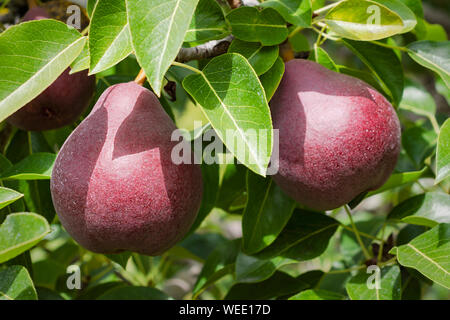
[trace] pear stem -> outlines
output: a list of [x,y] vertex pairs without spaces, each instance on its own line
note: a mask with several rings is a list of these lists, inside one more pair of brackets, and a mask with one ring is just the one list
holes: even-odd
[[172,65],[175,66],[182,67],[184,68],[192,71],[199,74],[203,74],[201,73],[203,72],[198,69],[189,65],[182,63],[174,61],[173,63],[172,61]]
[[361,248],[364,255],[367,260],[371,258],[371,257],[364,244],[361,239],[359,232],[353,220],[350,209],[349,209],[348,205],[344,205],[345,210],[348,216],[353,229],[353,231]]
[[143,69],[141,69],[139,73],[135,79],[134,82],[135,82],[140,85],[143,86],[147,78],[146,77],[145,73]]
[[27,0],[27,2],[29,9],[39,6],[38,5],[37,3],[36,0]]

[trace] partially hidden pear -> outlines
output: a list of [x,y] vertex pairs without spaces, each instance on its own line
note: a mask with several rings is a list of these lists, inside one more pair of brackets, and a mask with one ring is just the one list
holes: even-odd
[[379,188],[388,178],[396,165],[401,143],[401,130],[399,120],[394,109],[384,96],[361,80],[329,70],[317,63],[301,59],[288,61],[285,72],[279,87],[270,104],[274,127],[279,130],[279,172],[272,178],[286,193],[303,205],[316,210],[328,210],[337,208],[349,202],[361,193]]
[[194,221],[202,200],[202,177],[200,167],[194,164],[174,164],[171,158],[172,149],[177,142],[171,141],[171,134],[177,127],[165,112],[154,94],[133,82],[112,85],[103,93],[90,114],[73,132],[66,141],[59,153],[54,166],[51,182],[51,193],[56,211],[62,224],[70,235],[80,244],[91,251],[99,253],[118,253],[125,250],[150,255],[157,255],[169,249],[185,235]]
[[[67,68],[54,82],[35,98],[13,114],[6,121],[21,129],[29,131],[39,131],[50,130],[60,128],[75,122],[87,108],[94,94],[96,86],[96,81],[95,76],[88,76],[88,71],[84,70],[70,75],[70,68]],[[32,7],[25,15],[22,21],[39,20],[51,17],[45,9],[39,7]]]

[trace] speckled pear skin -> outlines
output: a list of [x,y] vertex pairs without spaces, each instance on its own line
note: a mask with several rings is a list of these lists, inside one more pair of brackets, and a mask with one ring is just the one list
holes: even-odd
[[274,128],[279,130],[279,171],[273,178],[277,185],[298,202],[312,209],[321,211],[335,209],[349,202],[363,192],[379,188],[388,178],[395,167],[401,146],[401,127],[395,110],[383,96],[373,88],[361,80],[334,72],[312,61],[298,59],[289,61],[286,65],[285,73],[279,87],[270,104]]
[[[7,121],[11,124],[21,129],[29,131],[41,131],[61,128],[74,122],[78,119],[88,106],[95,92],[96,86],[95,76],[88,76],[88,70],[81,71],[70,75],[70,68],[67,68],[54,82],[39,95],[8,118]],[[43,9],[38,7],[34,7],[25,14],[23,21],[44,19],[49,17],[48,13]]]
[[82,246],[96,253],[118,253],[125,250],[148,255],[158,255],[171,247],[185,235],[194,221],[202,200],[202,178],[200,166],[192,164],[174,164],[171,159],[172,147],[179,142],[171,142],[171,134],[177,127],[165,112],[154,94],[133,82],[111,86],[103,93],[90,114],[73,132],[65,142],[57,157],[51,178],[51,190],[54,206],[62,224],[69,234]]

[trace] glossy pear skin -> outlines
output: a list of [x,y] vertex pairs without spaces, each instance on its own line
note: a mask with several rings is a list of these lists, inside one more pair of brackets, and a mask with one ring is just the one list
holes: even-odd
[[[37,131],[50,130],[60,128],[75,122],[89,105],[96,88],[95,76],[88,76],[88,71],[86,70],[69,75],[70,68],[67,68],[51,85],[35,98],[13,114],[6,120],[11,124],[21,129],[29,131]],[[35,7],[28,11],[24,17],[23,21],[36,20],[49,18],[48,14],[43,8]]]
[[169,249],[186,234],[196,217],[202,198],[202,179],[200,166],[192,164],[174,164],[171,159],[172,148],[179,142],[171,142],[171,134],[177,127],[165,112],[154,94],[133,82],[111,86],[103,93],[90,114],[69,137],[63,146],[56,160],[51,179],[51,191],[54,205],[63,226],[76,241],[89,250],[99,253],[118,253],[125,250],[137,252],[148,255],[157,255]]
[[361,193],[379,188],[388,178],[395,167],[401,146],[401,129],[399,120],[393,107],[380,93],[361,80],[334,72],[314,62],[300,59],[288,61],[285,72],[279,87],[270,104],[274,128],[279,130],[279,172],[272,178],[287,194],[300,203],[312,209],[321,211],[335,209],[349,202]]

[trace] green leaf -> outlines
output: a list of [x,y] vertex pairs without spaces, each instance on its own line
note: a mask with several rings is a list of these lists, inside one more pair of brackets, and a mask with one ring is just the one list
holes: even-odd
[[255,255],[257,258],[268,259],[276,256],[280,256],[297,260],[310,260],[322,254],[326,249],[330,239],[338,228],[339,224],[336,220],[321,213],[295,209],[291,217],[286,226],[275,241],[269,246]]
[[426,91],[427,90],[417,83],[407,80],[404,90],[402,99],[400,104],[400,108],[411,111],[417,114],[428,116],[430,115],[433,116],[436,112],[436,105],[434,100],[431,94]]
[[71,67],[69,74],[73,74],[77,72],[89,69],[90,62],[89,49],[89,45],[87,41],[86,41],[85,45],[82,50],[80,54],[78,56],[72,63],[70,67]]
[[289,300],[344,300],[345,298],[344,296],[338,293],[333,292],[325,290],[317,289],[310,289],[301,292],[298,294],[289,298]]
[[3,223],[0,227],[0,264],[15,257],[29,249],[35,245],[51,231],[47,220],[42,216],[32,213],[15,213],[8,215]]
[[237,199],[241,197],[245,191],[246,185],[246,178],[248,169],[244,166],[240,164],[229,163],[222,165],[223,174],[221,176],[221,181],[216,206],[226,211],[230,211],[232,205]]
[[290,34],[288,40],[294,52],[303,52],[310,51],[310,44],[308,38],[300,32],[295,32],[295,29],[291,30],[291,29],[289,30],[295,33],[291,36]]
[[[401,279],[400,268],[396,265],[392,266],[384,267],[381,270],[379,276],[379,286],[376,285],[377,283],[375,275],[377,271],[370,273],[363,271],[350,279],[346,286],[347,292],[351,300],[400,300],[401,296]],[[368,283],[370,283],[374,288],[369,288]],[[370,280],[369,277],[373,277]]]
[[131,43],[130,34],[127,19],[126,0],[99,0],[96,5],[92,14],[89,30],[90,74],[95,74],[110,68],[127,57],[133,50]]
[[398,187],[414,182],[420,178],[428,169],[427,167],[426,167],[419,171],[415,171],[400,173],[392,174],[389,178],[385,184],[378,189],[370,192],[367,195],[367,197]]
[[436,145],[437,136],[434,130],[428,130],[422,125],[418,125],[407,129],[402,133],[402,145],[405,151],[417,167],[418,168],[422,167],[424,160],[433,153]]
[[238,39],[234,39],[231,44],[228,50],[229,53],[238,53],[244,56],[252,66],[255,71],[257,75],[261,75],[268,71],[273,65],[276,61],[278,57],[279,51],[279,46],[264,46],[258,43],[252,42],[246,42]]
[[88,14],[89,17],[91,17],[98,0],[87,0],[86,10]]
[[189,75],[183,81],[183,86],[202,108],[205,115],[227,148],[239,161],[253,171],[264,176],[269,163],[272,150],[272,126],[270,112],[263,88],[254,70],[244,57],[235,53],[221,55],[212,59],[200,73]]
[[197,215],[196,219],[187,234],[187,236],[193,233],[201,224],[214,207],[216,203],[218,195],[219,189],[219,164],[208,164],[202,163],[201,167],[202,171],[203,185],[203,192],[202,203]]
[[197,4],[199,0],[127,0],[128,21],[132,39],[132,43],[137,59],[140,65],[144,70],[148,80],[155,93],[160,96],[163,79],[165,74],[175,59],[181,47]]
[[267,100],[270,101],[277,89],[280,83],[283,76],[285,70],[285,66],[283,60],[279,56],[271,68],[271,69],[259,77],[262,85],[263,85]]
[[316,62],[333,71],[334,71],[338,72],[338,68],[337,66],[325,50],[315,44],[314,47],[314,58],[315,62]]
[[37,20],[23,23],[10,27],[0,35],[0,122],[5,119],[37,96],[56,80],[60,74],[64,71],[81,52],[87,40],[74,29],[61,22],[53,20]]
[[126,251],[118,254],[106,254],[105,256],[109,259],[120,265],[121,267],[125,269],[130,257],[131,257],[131,252]]
[[356,40],[370,41],[389,37],[394,35],[411,31],[415,26],[417,22],[413,12],[399,0],[347,0],[340,3],[329,11],[326,15],[324,21],[334,33],[341,37]]
[[244,252],[248,254],[253,254],[265,248],[273,242],[285,226],[292,214],[296,202],[289,197],[269,178],[265,178],[248,171],[247,180],[247,186],[248,200],[243,214],[242,223],[243,240],[242,247]]
[[211,40],[223,38],[231,32],[228,29],[222,9],[216,0],[200,0],[197,6],[191,21],[184,40],[186,42],[203,42]]
[[18,200],[24,196],[24,195],[14,190],[2,187],[0,187],[0,209],[1,209]]
[[243,283],[250,283],[259,282],[269,278],[281,267],[288,264],[295,263],[296,261],[278,256],[274,257],[270,259],[259,258],[254,256],[249,256],[240,251],[236,259],[235,269],[236,275],[236,281]]
[[450,223],[450,196],[444,193],[433,192],[429,192],[425,194],[415,196],[404,201],[395,207],[388,215],[388,220],[426,226],[433,227],[440,223]]
[[98,297],[97,300],[170,300],[171,298],[161,291],[155,288],[135,286],[119,286],[107,291],[103,294]]
[[398,105],[402,97],[404,82],[404,77],[401,62],[393,50],[366,42],[347,40],[343,40],[345,45],[357,55],[361,60],[373,73],[382,88],[391,99],[395,105]]
[[251,42],[259,42],[266,46],[270,46],[279,44],[287,38],[288,32],[284,19],[278,12],[270,8],[266,8],[260,11],[254,7],[246,7],[244,6],[231,11],[226,17],[231,26],[233,35],[238,39]]
[[264,300],[292,294],[308,287],[308,284],[283,272],[275,272],[271,277],[264,281],[256,283],[240,283],[233,285],[226,295],[225,300]]
[[439,183],[445,179],[450,176],[450,119],[447,119],[440,129],[436,154],[436,177],[435,184]]
[[28,272],[24,267],[15,265],[17,266],[11,266],[0,270],[0,300],[37,300],[37,294],[32,281]]
[[193,290],[194,295],[198,295],[201,291],[203,289],[212,284],[219,279],[229,273],[232,273],[234,270],[234,263],[236,259],[241,243],[241,239],[237,239],[232,241],[227,242],[220,245],[209,255],[198,277]]
[[30,155],[26,158],[11,167],[3,172],[0,178],[3,179],[26,180],[31,180],[50,179],[56,155],[49,153],[36,153]]
[[435,42],[435,41],[424,41],[411,42],[407,47],[409,56],[415,61],[419,64],[437,73],[442,79],[445,83],[447,87],[450,87],[450,42],[448,41]]
[[349,68],[345,66],[339,65],[338,66],[339,72],[345,74],[358,78],[370,85],[385,96],[387,98],[391,98],[384,91],[383,89],[378,82],[376,76],[372,73],[371,73],[357,69]]
[[396,254],[398,260],[401,265],[415,269],[433,281],[449,289],[450,289],[450,255],[448,254],[450,251],[450,224],[439,224],[430,230],[422,234],[411,241],[408,244],[393,248],[392,252]]
[[260,4],[261,7],[270,7],[276,10],[280,14],[281,14],[286,21],[294,25],[302,27],[307,27],[311,26],[312,20],[312,15],[311,0],[268,0],[270,1],[265,1]]

